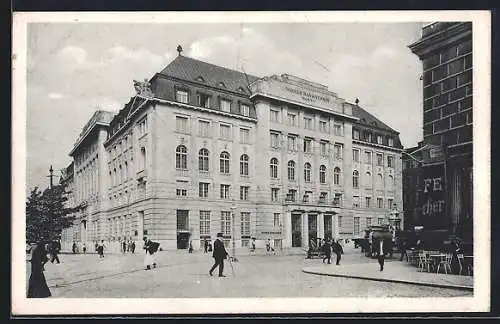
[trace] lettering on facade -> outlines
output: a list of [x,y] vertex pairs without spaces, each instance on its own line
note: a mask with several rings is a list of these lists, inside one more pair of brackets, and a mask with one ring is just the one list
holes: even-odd
[[300,96],[304,101],[312,102],[316,101],[320,101],[326,104],[330,103],[330,99],[327,97],[323,96],[310,92],[286,86],[283,88],[287,91]]
[[422,199],[420,203],[423,217],[444,217],[445,209],[445,203],[444,196],[445,198],[444,185],[444,167],[441,163],[441,165],[428,166],[424,167],[423,174],[424,174],[423,185],[423,192]]

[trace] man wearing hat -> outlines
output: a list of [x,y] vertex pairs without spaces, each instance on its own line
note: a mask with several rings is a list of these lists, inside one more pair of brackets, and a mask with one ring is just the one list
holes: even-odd
[[214,243],[213,256],[215,260],[215,262],[209,272],[210,276],[212,276],[214,271],[216,267],[219,267],[219,277],[225,277],[225,275],[223,275],[224,263],[224,259],[226,259],[228,254],[225,249],[224,243],[222,241],[222,233],[217,233],[217,237]]

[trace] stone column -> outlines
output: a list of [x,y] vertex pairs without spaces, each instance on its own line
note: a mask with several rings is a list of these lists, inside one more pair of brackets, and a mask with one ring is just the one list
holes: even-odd
[[307,248],[308,248],[309,244],[308,225],[308,218],[307,220],[308,214],[304,212],[303,214],[302,212],[302,226],[301,230],[302,238],[302,247]]
[[282,233],[284,240],[283,244],[283,248],[287,248],[292,246],[292,235],[291,216],[292,218],[291,212],[286,212],[283,217],[283,224],[282,229],[283,233]]
[[317,227],[318,237],[324,239],[324,214],[322,213],[318,213],[317,218]]

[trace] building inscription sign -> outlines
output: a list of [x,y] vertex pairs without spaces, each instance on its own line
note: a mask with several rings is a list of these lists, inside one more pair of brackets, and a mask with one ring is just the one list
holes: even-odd
[[315,93],[300,89],[287,86],[282,87],[284,90],[297,95],[303,100],[312,103],[319,101],[325,104],[329,104],[331,100],[327,97],[316,94]]
[[444,221],[445,213],[445,202],[444,179],[444,167],[443,163],[438,165],[428,166],[424,167],[423,171],[424,177],[422,187],[422,199],[420,203],[423,217],[431,217],[434,219],[431,223],[437,223]]

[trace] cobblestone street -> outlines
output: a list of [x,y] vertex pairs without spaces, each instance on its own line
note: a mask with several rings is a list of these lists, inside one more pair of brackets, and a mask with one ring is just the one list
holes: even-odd
[[[133,255],[109,254],[101,260],[95,254],[79,255],[64,254],[60,256],[61,264],[47,264],[45,274],[53,297],[98,298],[115,298],[122,297],[137,298],[246,297],[429,297],[473,296],[471,291],[374,281],[307,274],[302,271],[303,267],[323,266],[320,259],[307,260],[301,255],[268,256],[264,255],[243,255],[238,257],[239,262],[233,263],[234,275],[229,262],[225,262],[225,278],[210,277],[208,271],[213,262],[211,254],[196,253],[190,254],[184,251],[171,251],[157,253],[159,268],[147,272],[142,268],[143,253]],[[360,254],[353,251],[344,255],[339,267],[365,263],[375,271],[379,271],[377,265],[370,262]],[[386,268],[390,268],[390,263],[400,261],[389,261]],[[337,267],[333,264],[328,265],[324,267]]]

